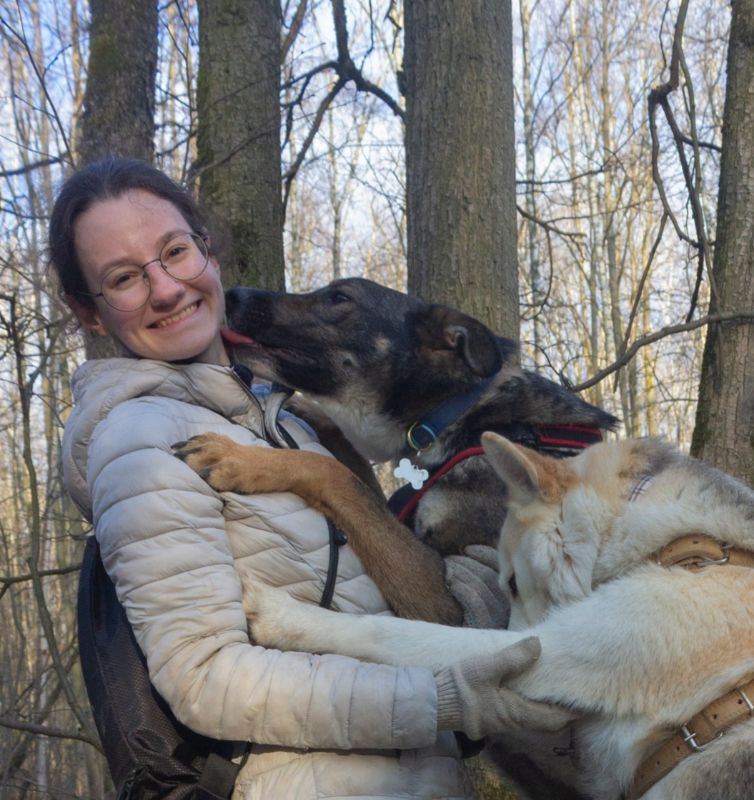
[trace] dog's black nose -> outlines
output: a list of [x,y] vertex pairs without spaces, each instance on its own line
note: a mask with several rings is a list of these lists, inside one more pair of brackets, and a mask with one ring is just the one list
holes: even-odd
[[226,291],[225,296],[227,309],[240,308],[249,308],[253,306],[259,305],[261,301],[276,295],[276,292],[266,290],[244,287],[236,287]]
[[226,307],[229,309],[234,307],[243,305],[245,298],[245,296],[250,290],[240,287],[236,287],[225,292]]

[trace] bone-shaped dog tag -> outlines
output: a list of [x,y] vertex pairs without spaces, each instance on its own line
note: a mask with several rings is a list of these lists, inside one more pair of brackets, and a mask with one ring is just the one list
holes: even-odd
[[429,472],[425,469],[421,469],[416,466],[407,458],[403,458],[393,472],[394,476],[400,479],[404,479],[410,483],[413,489],[418,490],[422,487],[424,483],[429,476]]

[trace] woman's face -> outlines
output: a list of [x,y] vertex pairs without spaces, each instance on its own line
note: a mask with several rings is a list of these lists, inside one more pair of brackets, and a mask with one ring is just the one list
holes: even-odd
[[211,257],[205,270],[195,279],[183,282],[173,279],[161,267],[158,258],[163,247],[172,234],[191,232],[183,216],[173,204],[144,190],[131,190],[118,197],[98,202],[78,217],[74,225],[75,246],[89,291],[96,293],[100,291],[103,276],[116,265],[141,265],[154,260],[146,269],[151,289],[147,303],[135,311],[120,311],[108,305],[102,297],[94,298],[94,308],[71,297],[71,305],[84,326],[97,334],[114,336],[133,354],[147,358],[166,361],[191,360],[209,363],[229,363],[220,334],[225,308],[218,263]]

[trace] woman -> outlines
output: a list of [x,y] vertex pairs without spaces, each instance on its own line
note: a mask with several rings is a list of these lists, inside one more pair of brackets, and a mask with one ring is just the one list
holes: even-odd
[[[300,448],[324,452],[311,431],[293,417],[275,414],[278,403],[248,387],[233,368],[221,336],[224,302],[219,270],[204,224],[191,199],[162,173],[138,161],[112,160],[85,167],[66,182],[55,204],[50,225],[50,252],[66,298],[83,326],[94,334],[114,336],[132,357],[86,362],[74,376],[75,407],[65,428],[64,463],[66,486],[85,515],[93,521],[103,560],[147,660],[152,683],[185,725],[212,738],[255,742],[236,783],[235,798],[466,797],[471,793],[451,730],[463,730],[475,736],[519,722],[530,727],[558,727],[566,720],[558,713],[498,688],[503,679],[529,666],[538,654],[536,641],[502,652],[492,665],[461,664],[436,676],[426,670],[361,663],[344,657],[270,651],[250,643],[241,600],[241,581],[261,581],[286,588],[298,598],[318,604],[328,571],[329,537],[326,521],[297,498],[286,494],[247,497],[218,495],[172,453],[172,444],[206,431],[224,432],[240,443],[261,446],[293,439]],[[347,613],[389,613],[383,598],[347,545],[341,549],[332,607]]]

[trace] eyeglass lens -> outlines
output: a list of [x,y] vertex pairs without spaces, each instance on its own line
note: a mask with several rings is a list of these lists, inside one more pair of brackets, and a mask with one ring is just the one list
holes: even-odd
[[[150,292],[149,276],[145,268],[149,263],[142,266],[126,264],[114,268],[104,276],[101,287],[103,297],[107,303],[118,310],[125,311],[136,310],[147,302]],[[159,256],[160,265],[172,278],[182,281],[188,281],[198,278],[204,270],[208,262],[208,250],[204,240],[200,235],[187,233],[175,236],[164,247]]]

